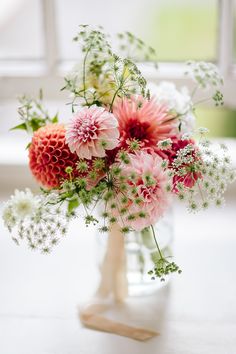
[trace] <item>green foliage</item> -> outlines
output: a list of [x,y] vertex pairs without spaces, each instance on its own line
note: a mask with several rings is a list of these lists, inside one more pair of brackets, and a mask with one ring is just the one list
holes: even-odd
[[165,277],[172,273],[174,273],[176,272],[180,274],[182,272],[179,268],[177,264],[174,262],[170,262],[165,258],[159,257],[161,258],[156,257],[158,258],[153,257],[155,264],[154,268],[148,272],[149,276],[150,274],[153,280],[156,278],[160,278],[161,281],[165,281]]
[[10,131],[17,130],[27,130],[27,126],[26,123],[22,123],[10,129]]
[[155,49],[150,46],[146,45],[146,43],[142,40],[134,35],[133,33],[126,31],[127,32],[117,34],[117,37],[119,41],[119,49],[123,55],[130,59],[131,59],[136,62],[149,62],[153,63],[157,68],[157,59]]
[[154,242],[155,242],[157,250],[157,251],[151,253],[152,260],[154,264],[154,268],[149,271],[148,274],[152,277],[153,281],[155,278],[159,278],[161,281],[165,281],[165,277],[172,273],[178,272],[180,275],[181,271],[179,267],[176,263],[168,261],[169,256],[165,256],[165,250],[161,250],[158,244],[153,226],[151,225],[146,232],[152,233]]
[[[86,25],[81,25],[78,34],[74,37],[74,41],[80,44],[83,56],[82,67],[75,68],[73,72],[65,78],[65,86],[61,89],[70,91],[74,97],[70,103],[72,107],[72,112],[74,112],[74,108],[77,104],[77,100],[83,105],[90,106],[94,104],[100,106],[104,104],[110,105],[110,111],[112,111],[114,102],[117,97],[128,97],[133,94],[141,94],[146,97],[149,97],[149,93],[146,89],[146,81],[131,56],[129,55],[122,57],[116,54],[113,50],[108,40],[108,36],[104,33],[101,27],[95,29]],[[132,43],[132,48],[141,52],[146,52],[141,60],[152,60],[155,52],[151,47],[147,47],[144,42],[133,35],[129,32],[117,35],[122,44],[120,48],[127,49]]]
[[50,117],[47,110],[43,106],[43,97],[42,90],[40,90],[38,100],[24,95],[19,98],[20,107],[18,109],[18,113],[23,123],[20,124],[12,128],[11,130],[24,130],[31,134],[38,129],[43,126],[49,123],[58,123],[58,114],[53,115],[55,116]]
[[70,213],[76,209],[79,205],[79,201],[77,196],[73,196],[68,202],[68,213]]

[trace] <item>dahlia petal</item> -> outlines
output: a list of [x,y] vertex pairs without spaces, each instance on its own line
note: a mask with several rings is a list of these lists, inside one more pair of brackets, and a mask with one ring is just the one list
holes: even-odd
[[84,159],[84,158],[89,160],[93,157],[92,156],[87,145],[86,144],[82,144],[80,145],[76,148],[76,152],[79,157],[83,159]]
[[94,150],[93,148],[94,155],[92,156],[100,157],[104,157],[106,156],[105,149],[101,146],[100,142],[96,142],[95,144],[94,142]]
[[98,137],[101,140],[106,140],[104,141],[108,140],[115,139],[119,138],[119,131],[117,130],[102,130],[104,131],[100,131]]
[[119,140],[111,139],[113,140],[107,140],[106,143],[107,143],[106,148],[107,150],[111,150],[117,147],[119,143]]

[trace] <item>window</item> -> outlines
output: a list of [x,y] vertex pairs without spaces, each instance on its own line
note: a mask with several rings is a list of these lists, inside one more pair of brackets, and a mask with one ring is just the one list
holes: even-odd
[[71,40],[76,32],[76,23],[98,23],[102,25],[111,33],[127,30],[135,33],[146,41],[156,49],[159,61],[178,61],[192,59],[199,59],[216,61],[217,57],[218,5],[218,0],[212,0],[207,1],[171,0],[131,0],[127,1],[123,0],[110,2],[109,0],[91,1],[85,1],[82,7],[80,2],[75,2],[72,0],[57,0],[57,28],[59,40],[59,55],[61,59],[73,59],[77,58],[78,54],[77,48],[73,44]]
[[78,49],[72,38],[75,34],[79,24],[84,23],[102,24],[107,32],[116,32],[128,30],[133,32],[155,47],[160,64],[158,73],[143,64],[142,68],[148,79],[155,81],[170,79],[175,81],[177,85],[191,85],[187,78],[183,75],[183,61],[189,59],[213,61],[218,65],[225,78],[224,92],[226,108],[225,115],[235,120],[235,113],[232,109],[236,107],[235,93],[236,89],[236,0],[137,0],[121,0],[117,1],[103,0],[89,0],[81,2],[74,0],[2,0],[0,15],[0,77],[0,99],[6,99],[15,97],[22,92],[36,94],[39,88],[43,88],[47,97],[57,99],[62,97],[59,91],[63,84],[63,76],[66,70],[73,65],[73,61],[78,60]]
[[5,73],[9,73],[17,67],[17,66],[22,68],[26,66],[29,61],[36,64],[42,60],[44,56],[44,40],[42,30],[42,20],[43,22],[41,7],[41,0],[35,0],[31,1],[15,0],[10,1],[4,0],[1,2],[0,21],[0,64],[1,72]]

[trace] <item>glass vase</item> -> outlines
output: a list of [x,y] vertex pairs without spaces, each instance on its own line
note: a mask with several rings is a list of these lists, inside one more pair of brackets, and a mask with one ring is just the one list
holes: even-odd
[[[148,272],[155,267],[155,263],[159,260],[160,256],[156,246],[152,231],[148,228],[138,232],[136,231],[130,232],[125,238],[126,267],[128,286],[128,292],[130,296],[146,295],[151,294],[166,285],[169,280],[169,276],[165,276],[165,281],[161,281],[158,277],[154,279]],[[161,220],[154,225],[154,229],[157,241],[162,254],[168,257],[172,255],[173,227],[172,214],[170,210]]]
[[[107,269],[112,269],[114,265],[113,259],[120,253],[125,255],[125,257],[121,256],[122,260],[121,262],[125,262],[125,266],[119,268],[126,272],[125,277],[127,281],[128,296],[137,296],[150,295],[167,284],[169,280],[168,276],[165,277],[165,281],[161,281],[159,278],[153,279],[151,275],[147,273],[155,267],[155,262],[159,260],[160,255],[159,255],[151,229],[149,228],[141,231],[132,231],[125,235],[120,234],[120,236],[112,230],[109,235],[110,236],[99,235],[99,261],[101,268],[104,267],[104,259],[108,259],[109,264],[105,264]],[[172,210],[169,210],[162,219],[155,224],[154,229],[157,241],[162,254],[168,257],[172,255],[173,227],[173,219]],[[124,239],[118,243],[119,245],[112,246],[112,238],[116,237]],[[116,276],[114,272],[112,276],[110,273],[110,277],[114,278]],[[112,256],[107,257],[108,253]],[[121,247],[125,249],[120,250]]]

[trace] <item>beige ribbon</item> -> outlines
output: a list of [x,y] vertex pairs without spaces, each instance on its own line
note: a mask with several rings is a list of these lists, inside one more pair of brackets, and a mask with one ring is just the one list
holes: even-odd
[[101,279],[93,304],[88,305],[79,312],[81,322],[85,326],[89,328],[116,334],[137,340],[144,341],[158,335],[158,333],[148,329],[139,328],[116,322],[101,315],[104,311],[108,310],[109,305],[105,304],[105,300],[112,296],[115,302],[123,302],[128,294],[128,287],[126,273],[126,259],[124,243],[124,237],[121,232],[118,225],[114,224],[111,228],[111,230],[108,236],[108,243],[106,252],[101,269]]

